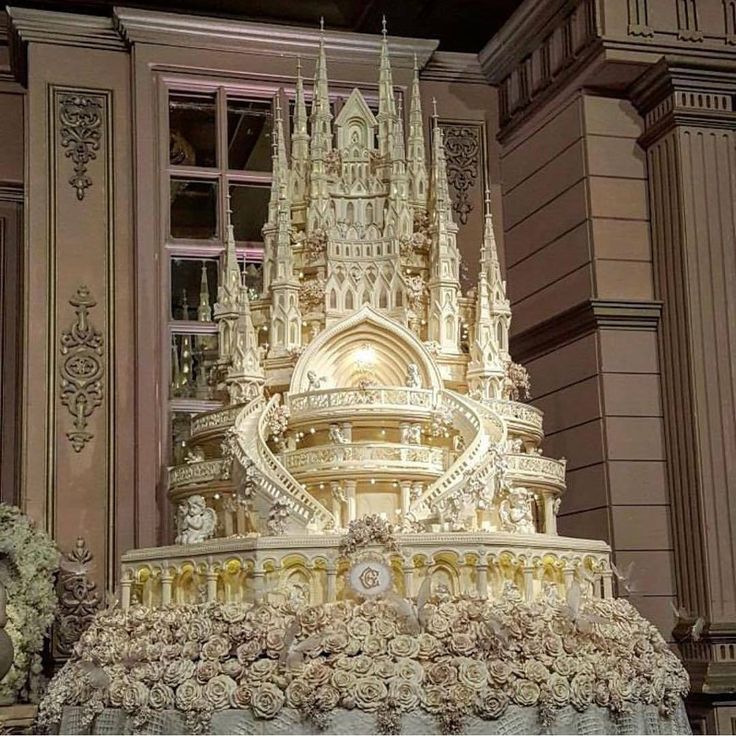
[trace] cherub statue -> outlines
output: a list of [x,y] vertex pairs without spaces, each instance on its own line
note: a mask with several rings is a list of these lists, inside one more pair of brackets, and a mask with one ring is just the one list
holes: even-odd
[[420,376],[418,367],[416,363],[409,363],[407,367],[406,386],[410,388],[421,388],[422,386],[421,376]]
[[347,442],[342,430],[337,424],[330,424],[329,427],[329,440],[334,444],[346,444]]
[[526,488],[516,487],[509,490],[507,497],[501,503],[499,509],[499,514],[505,530],[518,533],[535,533],[535,529],[531,506],[532,495]]
[[401,424],[400,432],[401,444],[408,444],[417,445],[421,443],[421,425],[417,423],[411,424]]
[[177,520],[178,532],[175,542],[179,544],[195,544],[204,541],[212,536],[216,527],[216,513],[214,509],[207,507],[205,500],[201,495],[193,495],[181,502],[178,507]]
[[308,386],[307,389],[309,391],[316,390],[320,389],[324,380],[324,377],[318,377],[314,370],[309,370],[307,373]]
[[205,454],[203,448],[199,446],[195,446],[189,450],[184,461],[189,464],[205,461]]

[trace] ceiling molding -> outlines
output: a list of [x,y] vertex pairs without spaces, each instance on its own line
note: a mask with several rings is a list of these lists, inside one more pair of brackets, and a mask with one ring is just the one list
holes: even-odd
[[[313,29],[272,24],[220,19],[119,7],[113,9],[113,23],[120,36],[129,44],[154,44],[258,54],[266,56],[299,56],[315,59],[321,32],[317,29]],[[375,66],[380,52],[381,35],[367,34],[327,30],[324,35],[326,51],[330,60],[351,61]],[[439,41],[388,36],[393,68],[412,69],[416,55],[419,67],[423,68],[439,45]]]
[[562,17],[578,4],[580,0],[547,0],[543,2],[536,0],[524,0],[478,54],[479,63],[488,81],[492,84],[498,84],[528,54],[530,49],[535,48],[550,31],[558,25]]
[[511,351],[515,360],[526,362],[557,349],[599,329],[612,329],[642,331],[655,331],[659,325],[662,309],[662,302],[655,301],[604,300],[592,299],[579,304],[510,337]]
[[98,48],[110,50],[125,50],[126,46],[114,27],[111,19],[106,17],[76,14],[16,7],[8,7],[7,9],[11,22],[11,41],[13,36],[24,44],[31,42]]
[[436,51],[431,57],[422,71],[421,80],[454,82],[466,84],[479,84],[487,87],[488,83],[481,69],[477,54],[457,52],[448,52]]

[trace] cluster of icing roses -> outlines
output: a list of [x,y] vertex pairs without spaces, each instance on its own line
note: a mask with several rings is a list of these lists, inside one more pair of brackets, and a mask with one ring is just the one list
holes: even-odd
[[689,689],[686,672],[657,631],[624,600],[587,600],[574,616],[561,601],[484,600],[447,597],[433,598],[414,614],[390,600],[338,603],[290,609],[288,604],[209,604],[150,609],[141,607],[103,612],[78,642],[73,658],[53,680],[40,709],[40,725],[59,723],[64,706],[80,706],[89,721],[105,707],[123,708],[141,728],[155,710],[176,709],[186,715],[194,728],[205,729],[214,710],[249,708],[255,718],[272,719],[285,707],[295,708],[318,726],[326,723],[332,710],[342,708],[398,716],[418,708],[433,714],[442,723],[465,713],[492,720],[502,716],[509,704],[538,708],[543,721],[551,722],[557,709],[570,705],[582,712],[593,703],[619,713],[637,703],[658,705],[663,715],[671,713]]
[[19,698],[25,701],[37,702],[40,695],[42,665],[41,656],[43,641],[54,618],[58,605],[54,577],[58,567],[59,553],[54,543],[45,532],[35,526],[31,519],[14,506],[0,503],[0,583],[6,591],[6,609],[7,621],[5,629],[13,644],[13,661],[9,671],[0,681],[0,704],[12,704]]

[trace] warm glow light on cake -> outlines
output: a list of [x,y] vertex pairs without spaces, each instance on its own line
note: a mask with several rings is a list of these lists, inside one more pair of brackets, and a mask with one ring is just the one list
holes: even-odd
[[377,358],[375,349],[371,345],[366,343],[361,346],[355,353],[355,358],[358,369],[362,371],[369,371],[375,367]]

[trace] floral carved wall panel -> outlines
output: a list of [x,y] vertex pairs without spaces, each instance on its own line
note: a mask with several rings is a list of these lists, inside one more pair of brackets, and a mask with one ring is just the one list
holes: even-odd
[[60,569],[57,587],[59,603],[54,630],[54,644],[56,653],[65,657],[70,655],[74,646],[102,606],[102,598],[96,584],[90,578],[94,563],[92,554],[83,538],[78,537],[74,549],[62,555],[59,563]]
[[472,193],[479,181],[482,183],[483,150],[482,139],[483,129],[481,125],[464,123],[463,124],[440,122],[443,131],[447,162],[447,173],[452,197],[453,209],[459,224],[465,225],[474,205]]
[[84,199],[86,189],[94,184],[88,173],[88,164],[96,158],[100,145],[103,126],[102,110],[104,101],[101,97],[72,93],[64,93],[57,97],[59,127],[62,147],[66,149],[65,155],[73,161],[73,175],[67,180],[75,190],[78,201]]
[[103,390],[104,366],[102,361],[104,340],[101,332],[91,325],[89,311],[97,303],[85,285],[79,287],[69,302],[75,309],[76,318],[68,330],[63,331],[61,337],[61,363],[60,367],[61,401],[73,417],[73,430],[66,433],[75,451],[79,453],[93,436],[87,429],[88,419],[103,400]]

